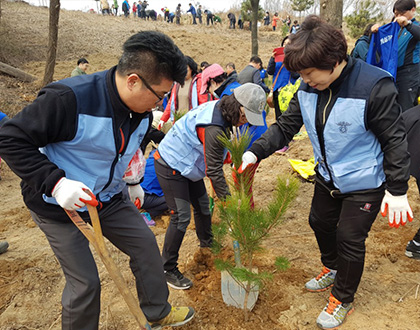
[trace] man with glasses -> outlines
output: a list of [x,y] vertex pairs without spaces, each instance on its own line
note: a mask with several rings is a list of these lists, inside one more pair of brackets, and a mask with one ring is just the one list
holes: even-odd
[[[174,81],[183,83],[187,71],[185,57],[169,37],[157,31],[143,31],[132,36],[123,44],[123,53],[117,66],[106,71],[63,80],[50,84],[41,90],[36,100],[2,127],[0,138],[0,154],[16,174],[22,178],[22,194],[34,220],[45,234],[63,270],[66,280],[62,298],[62,329],[76,329],[97,330],[100,312],[100,295],[101,287],[97,268],[89,247],[88,241],[70,220],[63,209],[77,210],[82,218],[89,222],[85,204],[97,204],[104,236],[119,249],[130,257],[130,267],[134,275],[141,308],[153,328],[159,329],[163,326],[185,324],[194,317],[194,309],[187,307],[172,308],[168,301],[168,291],[159,250],[154,235],[146,225],[136,207],[122,192],[125,184],[122,179],[125,169],[147,133],[152,123],[151,111],[170,89]],[[93,192],[93,198],[84,191]]]

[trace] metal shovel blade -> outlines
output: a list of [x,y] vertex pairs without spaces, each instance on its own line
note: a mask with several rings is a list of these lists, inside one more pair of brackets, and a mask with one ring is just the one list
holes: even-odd
[[[244,303],[246,291],[239,281],[235,279],[226,271],[221,271],[221,285],[223,301],[228,305],[243,309],[245,302]],[[248,297],[247,308],[250,312],[253,309],[257,301],[259,292],[259,288],[256,284],[251,290]]]

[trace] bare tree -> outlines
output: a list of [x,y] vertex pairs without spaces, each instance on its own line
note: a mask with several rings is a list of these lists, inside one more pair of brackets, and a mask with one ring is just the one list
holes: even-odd
[[280,11],[280,9],[283,9],[284,5],[284,0],[265,0],[264,5],[264,10],[269,12],[272,13]]
[[43,82],[44,86],[53,81],[57,49],[58,35],[58,28],[60,8],[60,0],[50,0],[49,15],[49,32],[48,51],[45,70]]
[[337,28],[341,29],[342,25],[343,17],[343,0],[321,0],[320,7],[320,16],[325,20]]
[[252,55],[258,55],[258,24],[259,4],[259,0],[251,0],[252,16],[251,36],[252,46]]

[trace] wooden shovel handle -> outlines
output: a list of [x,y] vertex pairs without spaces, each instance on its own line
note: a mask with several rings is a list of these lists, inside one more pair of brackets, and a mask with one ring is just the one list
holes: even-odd
[[65,211],[73,222],[94,247],[96,251],[99,255],[107,270],[113,280],[128,306],[130,311],[136,320],[142,330],[152,330],[138,303],[129,289],[122,275],[113,260],[107,248],[106,247],[102,233],[99,217],[96,207],[86,204],[93,226],[93,228],[82,219],[76,211],[65,210]]

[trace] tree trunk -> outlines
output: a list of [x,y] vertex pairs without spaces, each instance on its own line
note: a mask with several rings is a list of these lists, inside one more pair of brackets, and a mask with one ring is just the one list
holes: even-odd
[[337,28],[341,29],[342,27],[343,15],[343,0],[321,0],[320,3],[320,16],[329,23]]
[[259,4],[259,0],[251,0],[252,14],[252,26],[251,30],[252,50],[252,56],[257,56],[258,54],[258,18]]
[[57,49],[58,33],[58,28],[60,8],[60,0],[50,0],[49,15],[49,32],[48,51],[45,70],[43,82],[44,86],[53,81]]
[[9,75],[18,79],[24,82],[31,82],[35,80],[37,78],[19,69],[13,67],[2,62],[0,62],[0,72]]

